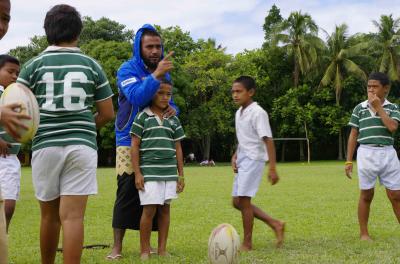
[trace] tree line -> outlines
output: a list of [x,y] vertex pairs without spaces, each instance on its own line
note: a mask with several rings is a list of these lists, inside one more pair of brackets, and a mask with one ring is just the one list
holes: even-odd
[[[257,79],[257,89],[255,100],[269,113],[272,127],[275,138],[309,138],[311,145],[311,159],[344,159],[344,153],[348,131],[347,124],[353,108],[366,98],[366,82],[369,72],[378,71],[387,73],[393,84],[388,98],[391,102],[399,103],[400,85],[400,63],[399,59],[400,27],[400,19],[389,15],[381,15],[379,21],[371,21],[377,29],[377,33],[358,33],[351,36],[348,32],[348,27],[345,23],[336,25],[333,32],[326,32],[318,26],[309,14],[294,10],[287,18],[283,18],[277,5],[273,5],[266,15],[263,26],[264,40],[262,47],[233,55],[227,54],[226,49],[211,38],[194,40],[188,31],[184,31],[178,26],[163,28],[156,26],[162,36],[166,52],[174,51],[174,69],[172,73],[174,88],[174,99],[180,110],[180,118],[185,130],[187,137],[183,145],[185,155],[193,151],[199,159],[213,159],[219,161],[228,161],[235,148],[234,115],[236,108],[231,99],[230,92],[232,81],[240,75],[250,75]],[[85,16],[83,20],[84,25],[79,44],[83,52],[96,59],[102,66],[108,77],[114,92],[118,92],[116,85],[116,73],[120,65],[132,56],[132,39],[134,31],[119,23],[104,17],[98,20]],[[115,145],[114,124],[108,124],[99,131],[98,141],[100,150],[99,158],[104,165],[114,157]],[[305,160],[305,141],[277,141],[278,160]],[[42,52],[47,46],[46,36],[33,36],[28,46],[20,46],[11,50],[10,54],[17,57],[23,63]],[[324,39],[319,37],[320,31],[325,35]]]

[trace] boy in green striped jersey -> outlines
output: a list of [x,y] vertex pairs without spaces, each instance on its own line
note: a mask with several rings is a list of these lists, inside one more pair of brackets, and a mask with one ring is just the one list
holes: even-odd
[[[40,242],[42,263],[54,263],[61,226],[63,233],[63,257],[64,263],[80,263],[82,251],[84,230],[83,222],[88,196],[97,193],[97,182],[96,178],[97,156],[96,130],[114,118],[112,99],[113,94],[107,78],[100,65],[92,58],[83,54],[77,46],[79,36],[82,29],[82,23],[80,15],[75,8],[68,5],[56,5],[47,12],[44,24],[47,39],[50,45],[43,53],[27,62],[22,68],[17,81],[26,85],[31,88],[37,99],[40,111],[40,122],[38,130],[32,144],[32,177],[36,196],[40,203],[41,215]],[[97,113],[93,114],[92,109],[95,104]]]
[[[16,201],[19,197],[20,188],[21,166],[20,162],[17,156],[19,152],[21,144],[17,142],[7,133],[0,127],[0,187],[2,191],[0,199],[4,199],[4,207],[6,219],[6,225],[7,231],[15,209]],[[20,70],[19,60],[9,55],[0,55],[0,96],[8,86],[16,81]]]
[[358,142],[360,145],[357,152],[357,159],[360,193],[360,197],[358,207],[358,217],[360,228],[360,240],[371,240],[368,230],[368,222],[370,207],[374,194],[374,189],[376,181],[378,177],[381,184],[385,186],[387,195],[392,205],[393,209],[398,221],[400,222],[400,163],[395,150],[393,147],[394,140],[393,136],[398,127],[400,120],[400,114],[398,106],[389,102],[386,98],[389,91],[389,80],[386,74],[378,72],[369,74],[367,89],[368,99],[361,103],[354,108],[349,124],[352,128],[349,136],[347,152],[347,160],[345,163],[345,172],[347,177],[351,179],[351,175],[353,167],[352,160]]
[[166,247],[170,218],[170,206],[171,200],[177,198],[177,193],[182,192],[184,188],[183,167],[183,155],[180,141],[185,137],[182,127],[179,120],[176,116],[164,117],[163,114],[168,105],[172,95],[172,84],[168,81],[163,79],[159,89],[153,97],[151,105],[138,113],[133,123],[131,130],[132,141],[131,146],[131,151],[132,163],[135,175],[135,184],[139,192],[140,201],[143,206],[143,211],[140,224],[141,259],[144,260],[148,259],[150,255],[150,239],[152,227],[152,221],[158,209],[158,255],[163,256],[167,255]]

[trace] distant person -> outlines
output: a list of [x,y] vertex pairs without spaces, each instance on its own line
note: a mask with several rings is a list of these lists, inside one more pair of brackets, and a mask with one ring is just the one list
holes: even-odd
[[[122,257],[122,251],[123,241],[126,229],[140,230],[140,221],[143,207],[140,204],[138,191],[135,187],[134,171],[131,162],[131,138],[130,134],[131,126],[137,113],[144,108],[149,105],[153,97],[159,89],[162,79],[170,80],[170,73],[173,68],[171,57],[172,53],[164,57],[161,37],[154,27],[148,24],[144,24],[136,33],[133,46],[134,56],[123,64],[117,72],[117,83],[119,92],[117,117],[115,121],[116,143],[116,172],[118,185],[116,194],[116,198],[113,210],[113,218],[112,222],[114,242],[113,248],[106,258],[110,260],[118,259]],[[172,99],[164,112],[164,117],[171,117],[177,114],[177,108]],[[157,230],[157,222],[155,222],[152,230]]]
[[273,218],[251,203],[251,199],[255,196],[260,184],[265,166],[265,162],[269,160],[268,180],[274,185],[278,182],[279,178],[276,169],[276,156],[274,143],[267,113],[253,99],[256,89],[256,84],[253,78],[246,76],[241,76],[234,81],[231,91],[234,102],[240,106],[235,115],[235,125],[238,144],[237,150],[232,157],[232,167],[235,174],[232,193],[233,199],[233,206],[237,209],[241,211],[244,231],[244,236],[240,251],[248,251],[252,250],[252,238],[254,217],[264,222],[274,230],[277,239],[276,246],[279,247],[283,244],[285,223],[279,220]]
[[208,162],[208,166],[215,166],[216,165],[213,159],[210,159]]
[[192,163],[196,162],[195,154],[192,152],[190,153],[189,153],[185,161],[187,163]]
[[[16,205],[16,201],[18,200],[20,191],[21,165],[17,156],[22,145],[16,141],[0,127],[0,185],[2,192],[2,196],[4,200],[4,204],[7,228],[7,233]],[[16,82],[20,69],[20,65],[18,59],[8,55],[0,55],[0,96],[9,85]]]
[[399,107],[385,99],[389,92],[390,85],[388,77],[383,73],[377,72],[369,74],[367,89],[367,93],[368,99],[357,105],[354,109],[349,122],[351,129],[348,142],[347,153],[347,160],[345,163],[345,172],[347,177],[351,179],[351,175],[353,167],[352,159],[358,142],[360,145],[357,152],[357,161],[360,195],[358,206],[358,217],[360,228],[360,240],[371,240],[368,230],[368,222],[371,203],[373,199],[375,183],[378,178],[380,183],[385,186],[387,195],[392,205],[396,218],[400,224],[400,163],[396,151],[393,147],[394,141],[394,134],[398,128],[400,117]]
[[168,108],[172,93],[172,86],[170,82],[166,81],[161,84],[159,89],[153,97],[151,105],[140,112],[136,117],[131,129],[132,141],[131,153],[132,163],[135,173],[135,183],[136,187],[139,191],[140,202],[143,207],[143,211],[140,222],[140,256],[141,260],[147,260],[150,256],[150,239],[152,228],[153,219],[158,209],[158,256],[164,256],[168,255],[166,247],[170,221],[170,206],[172,199],[177,199],[177,193],[181,192],[184,188],[183,157],[182,149],[180,141],[185,137],[184,132],[179,120],[176,116],[164,117],[164,110]]
[[208,166],[208,160],[207,159],[205,160],[201,161],[199,165],[202,166]]
[[[88,197],[98,192],[96,174],[98,156],[97,151],[96,131],[114,118],[114,113],[112,99],[113,94],[105,73],[97,62],[92,58],[82,53],[77,46],[82,27],[81,16],[74,7],[67,5],[56,5],[47,12],[44,22],[44,27],[49,47],[42,53],[25,63],[17,81],[30,87],[37,98],[41,117],[38,131],[32,143],[32,177],[36,197],[39,201],[41,214],[40,239],[41,259],[42,263],[54,263],[61,227],[63,243],[63,263],[80,263],[84,238],[84,218]],[[97,112],[93,113],[94,105]]]

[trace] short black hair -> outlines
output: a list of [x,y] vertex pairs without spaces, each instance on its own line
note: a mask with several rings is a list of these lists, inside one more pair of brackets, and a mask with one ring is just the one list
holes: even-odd
[[168,78],[163,77],[160,81],[160,84],[164,84],[168,85],[173,86],[172,81],[167,79]]
[[382,86],[385,86],[390,84],[390,81],[387,75],[387,74],[380,72],[373,72],[369,74],[368,80],[376,80],[380,82]]
[[56,45],[65,42],[71,42],[78,39],[82,29],[82,22],[81,17],[78,11],[74,7],[64,4],[53,6],[47,13],[44,22],[44,27],[46,34],[47,40],[50,45]]
[[147,35],[148,36],[155,36],[160,38],[161,40],[161,36],[157,31],[149,29],[144,29],[141,36],[142,40],[143,38],[143,37]]
[[5,54],[1,55],[0,56],[0,69],[3,68],[6,63],[12,63],[18,65],[20,65],[20,63],[18,59],[12,56]]
[[256,89],[256,84],[255,79],[249,76],[242,75],[244,76],[241,76],[236,79],[235,79],[234,83],[241,83],[246,89],[247,90]]

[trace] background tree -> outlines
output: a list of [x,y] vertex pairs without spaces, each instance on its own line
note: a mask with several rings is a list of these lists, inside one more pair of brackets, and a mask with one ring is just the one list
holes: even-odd
[[382,72],[387,73],[390,79],[394,81],[398,81],[400,74],[399,45],[400,41],[400,18],[393,19],[392,15],[381,15],[380,22],[373,20],[373,24],[378,28],[378,32],[376,35],[373,45],[376,48],[381,51],[381,56],[379,59],[379,71]]
[[277,30],[278,30],[279,25],[282,23],[283,19],[280,13],[280,10],[274,3],[265,18],[263,26],[264,34],[264,41],[265,39],[264,45],[268,45],[272,42]]
[[[366,73],[351,59],[360,54],[361,50],[365,48],[366,44],[365,43],[361,43],[351,46],[347,34],[347,24],[343,24],[335,27],[335,32],[328,36],[327,43],[329,60],[329,64],[325,71],[320,84],[326,86],[332,83],[335,90],[336,100],[336,105],[340,106],[340,100],[343,87],[343,81],[346,76],[350,74],[366,81]],[[343,153],[344,149],[343,144],[342,129],[338,129],[338,159],[343,160]]]
[[303,14],[299,11],[291,13],[288,18],[281,23],[279,27],[280,33],[276,34],[274,39],[277,44],[281,43],[286,49],[288,53],[293,59],[293,64],[294,68],[293,73],[293,81],[294,87],[298,87],[300,73],[304,74],[314,66],[317,59],[317,49],[322,48],[323,46],[322,42],[318,37],[318,26],[307,13]]
[[225,54],[225,50],[217,48],[214,41],[206,41],[201,43],[201,49],[188,55],[183,66],[184,71],[188,76],[191,81],[183,95],[186,99],[185,101],[187,105],[186,109],[187,113],[184,116],[185,129],[187,136],[193,140],[197,141],[204,159],[210,159],[210,150],[212,143],[212,138],[218,134],[222,135],[233,131],[232,120],[233,106],[229,91],[231,81],[227,69],[228,64],[232,60],[231,56]]

